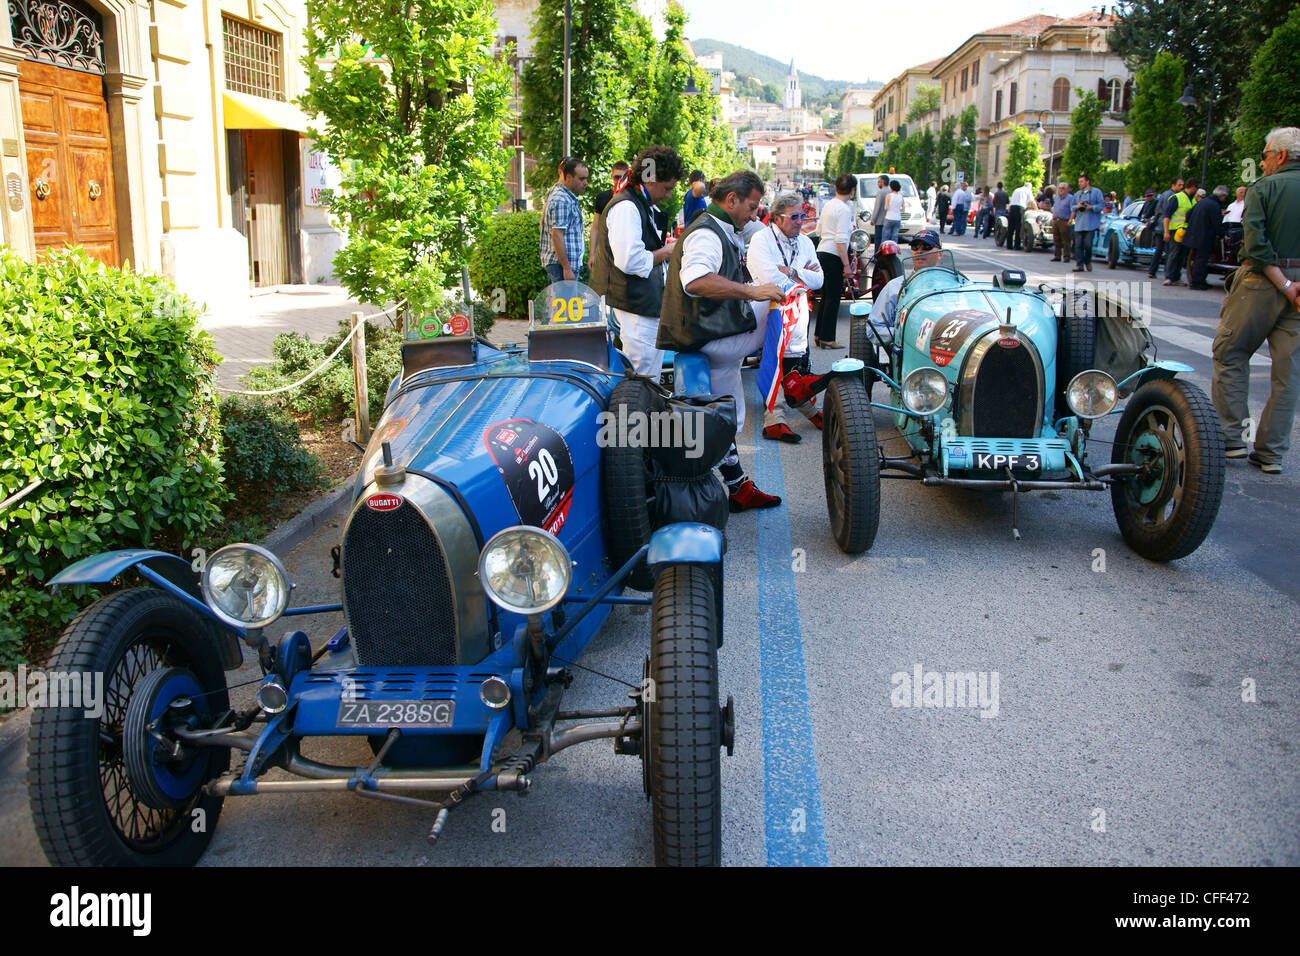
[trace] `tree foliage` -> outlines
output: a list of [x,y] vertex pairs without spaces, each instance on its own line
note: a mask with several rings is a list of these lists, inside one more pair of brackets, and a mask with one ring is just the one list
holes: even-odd
[[957,137],[958,145],[963,138],[969,143],[964,147],[956,145],[959,170],[965,173],[967,182],[972,184],[978,179],[977,158],[977,137],[978,107],[973,103],[963,111],[960,117],[960,128]]
[[1132,156],[1127,168],[1127,188],[1132,195],[1141,195],[1147,187],[1162,191],[1181,172],[1185,151],[1180,141],[1183,130],[1182,108],[1176,101],[1181,95],[1184,83],[1184,69],[1182,59],[1171,53],[1161,50],[1150,64],[1136,75],[1136,89],[1130,113],[1130,124],[1133,136]]
[[325,198],[328,206],[349,239],[334,261],[334,270],[352,297],[374,304],[406,298],[417,311],[427,306],[461,269],[483,224],[505,196],[503,182],[508,157],[501,144],[508,123],[509,67],[491,54],[496,30],[492,5],[486,0],[406,0],[396,16],[392,4],[378,0],[309,0],[303,60],[309,83],[300,103],[317,120],[314,134],[320,147],[342,165],[342,187]]
[[906,120],[910,122],[930,111],[937,110],[940,104],[941,87],[938,85],[918,84],[915,91],[915,96],[909,105]]
[[1007,149],[1005,181],[1017,188],[1026,183],[1031,184],[1036,191],[1042,184],[1045,174],[1043,162],[1041,158],[1042,146],[1040,138],[1027,128],[1017,125],[1014,130]]
[[1061,170],[1063,179],[1073,184],[1081,174],[1095,177],[1100,168],[1102,160],[1101,144],[1096,132],[1100,124],[1102,112],[1102,105],[1095,92],[1075,88],[1080,101],[1071,114],[1071,133],[1063,153]]
[[1235,141],[1239,154],[1240,170],[1250,170],[1257,166],[1269,129],[1280,126],[1300,126],[1300,52],[1300,6],[1296,6],[1286,20],[1277,26],[1266,42],[1260,47],[1242,84],[1240,109],[1237,114]]
[[[941,122],[940,131],[936,141],[936,150],[935,154],[938,169],[937,176],[931,178],[940,180],[948,185],[950,189],[955,188],[956,183],[952,181],[952,177],[955,173],[958,160],[956,153],[958,139],[956,135],[957,117],[947,117]],[[952,164],[946,163],[949,159],[953,160]]]

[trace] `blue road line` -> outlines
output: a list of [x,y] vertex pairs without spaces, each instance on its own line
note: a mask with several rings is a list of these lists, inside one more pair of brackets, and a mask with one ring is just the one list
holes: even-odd
[[[828,862],[798,610],[793,577],[788,509],[783,506],[758,511],[758,619],[762,712],[767,863],[772,866],[828,866]],[[778,443],[761,438],[763,416],[760,409],[753,414],[753,441],[756,449],[755,480],[760,489],[786,496]]]

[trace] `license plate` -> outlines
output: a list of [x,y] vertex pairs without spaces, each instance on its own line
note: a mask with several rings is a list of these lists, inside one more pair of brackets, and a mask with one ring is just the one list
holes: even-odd
[[425,727],[434,728],[451,726],[454,714],[454,700],[344,701],[339,702],[338,725],[344,727],[383,729],[393,727]]
[[1014,469],[1019,468],[1031,471],[1041,470],[1041,456],[1037,453],[1006,455],[986,453],[978,453],[974,455],[976,469],[988,469],[1001,471],[1008,467]]

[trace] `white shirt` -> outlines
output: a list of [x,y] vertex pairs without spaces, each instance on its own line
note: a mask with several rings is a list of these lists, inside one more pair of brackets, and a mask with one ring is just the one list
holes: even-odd
[[[625,274],[647,278],[654,269],[653,253],[645,247],[640,214],[634,199],[615,203],[606,210],[609,241],[614,266]],[[657,207],[651,206],[652,212]]]
[[[687,286],[697,279],[720,271],[723,260],[723,251],[720,239],[712,229],[701,227],[693,230],[683,240],[682,258],[679,273],[679,279],[686,294],[693,297],[699,297],[687,291]],[[714,221],[720,225],[736,247],[739,255],[743,261],[745,252],[743,240],[733,227],[713,215]],[[706,211],[703,215],[712,215]]]
[[1223,222],[1241,223],[1244,211],[1244,200],[1235,200],[1228,205],[1226,214]]
[[759,283],[783,283],[786,277],[778,270],[783,266],[789,266],[798,271],[798,280],[811,290],[821,289],[824,279],[812,244],[806,235],[798,234],[791,240],[774,227],[768,225],[751,239],[746,256],[746,264],[753,279]]
[[888,196],[885,217],[886,221],[901,221],[903,205],[903,197],[901,191],[896,193],[891,190]]
[[1022,185],[1013,192],[1010,198],[1010,205],[1018,205],[1026,208],[1034,204],[1034,194],[1032,188],[1027,185]]
[[817,251],[839,257],[838,244],[847,245],[853,223],[853,212],[845,201],[837,197],[825,203],[818,221],[818,233],[820,237]]

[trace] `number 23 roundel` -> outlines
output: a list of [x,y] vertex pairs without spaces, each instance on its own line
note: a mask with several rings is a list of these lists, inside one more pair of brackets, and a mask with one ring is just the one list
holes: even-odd
[[557,535],[565,523],[572,500],[575,476],[572,458],[564,438],[554,429],[528,419],[510,419],[490,425],[484,435],[485,444],[496,465],[522,523],[543,528]]

